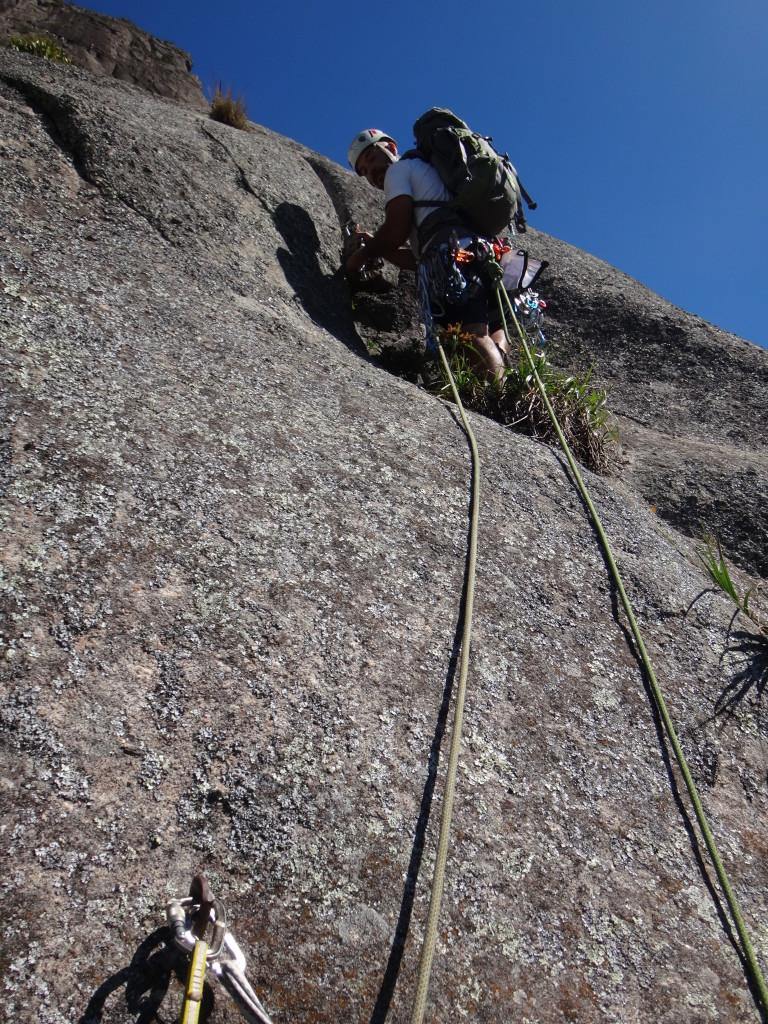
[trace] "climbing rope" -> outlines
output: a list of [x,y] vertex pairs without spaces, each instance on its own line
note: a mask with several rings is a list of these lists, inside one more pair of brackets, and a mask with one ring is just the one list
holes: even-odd
[[435,866],[433,876],[429,908],[421,953],[414,1001],[410,1024],[421,1024],[424,1016],[437,932],[437,926],[443,891],[460,748],[470,647],[476,569],[477,539],[479,516],[479,456],[476,441],[461,401],[442,346],[438,341],[438,349],[471,447],[473,468],[472,481],[472,502],[464,629],[462,635],[461,661],[454,718]]
[[508,343],[512,345],[502,298],[502,293],[517,330],[518,335],[537,387],[545,404],[579,490],[591,516],[624,608],[649,682],[654,701],[668,736],[692,803],[698,823],[737,931],[748,971],[757,993],[764,1012],[768,1012],[768,992],[737,902],[708,824],[706,816],[658,683],[613,555],[610,544],[588,490],[560,426],[539,374],[507,291],[502,284],[497,292],[499,306]]

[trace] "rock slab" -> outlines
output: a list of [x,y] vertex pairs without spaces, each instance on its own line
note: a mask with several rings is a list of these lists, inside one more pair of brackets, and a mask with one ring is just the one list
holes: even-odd
[[[2,431],[0,722],[0,847],[2,851],[4,1020],[52,1024],[175,1019],[186,965],[167,945],[162,909],[201,869],[228,906],[235,937],[248,958],[249,976],[276,1023],[408,1021],[429,894],[458,642],[468,523],[470,467],[467,442],[450,407],[387,371],[370,356],[337,261],[346,214],[370,225],[381,212],[364,183],[300,146],[258,127],[243,134],[120,81],[0,51]],[[450,860],[428,1011],[432,1020],[558,1022],[744,1022],[760,1020],[586,514],[557,452],[473,416],[482,461],[480,550],[469,690]],[[650,510],[640,471],[664,450],[675,473],[675,430],[693,455],[721,448],[760,456],[760,440],[737,441],[759,401],[750,396],[698,436],[684,381],[644,372],[683,413],[660,421],[616,369],[641,355],[639,337],[622,349],[619,324],[587,339],[625,352],[609,361],[624,419],[638,421],[625,476],[589,479],[764,971],[768,968],[765,648],[731,621],[730,603],[709,591],[690,538]],[[563,253],[551,291],[564,362],[572,323],[606,322],[600,306],[619,273],[579,276],[592,258],[532,233],[541,251]],[[744,379],[766,373],[759,351],[690,320],[690,333],[730,352]],[[203,1011],[216,1023],[241,1019],[225,992],[207,985]],[[669,307],[643,292],[648,324],[663,323]],[[712,402],[732,385],[712,371]]]

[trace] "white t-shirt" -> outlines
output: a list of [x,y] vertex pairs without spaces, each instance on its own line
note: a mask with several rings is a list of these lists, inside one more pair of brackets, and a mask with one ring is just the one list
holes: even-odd
[[[395,162],[388,168],[384,181],[384,189],[385,205],[391,200],[403,195],[411,197],[414,201],[433,200],[451,200],[451,194],[445,187],[436,170],[429,164],[419,159],[403,159]],[[419,253],[417,227],[433,212],[440,207],[414,206],[414,216],[409,238],[409,244],[418,259]]]

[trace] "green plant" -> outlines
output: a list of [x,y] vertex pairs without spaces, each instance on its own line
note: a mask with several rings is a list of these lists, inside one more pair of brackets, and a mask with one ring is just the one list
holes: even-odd
[[760,584],[758,584],[746,590],[743,595],[739,593],[732,579],[724,556],[719,538],[713,538],[704,531],[703,538],[706,550],[698,552],[698,556],[711,579],[719,590],[729,597],[739,612],[749,619],[756,626],[761,636],[768,641],[768,626],[761,622],[760,616],[751,599],[759,595]]
[[[551,444],[558,443],[557,434],[523,348],[519,346],[513,365],[506,368],[501,376],[492,380],[486,379],[478,355],[472,346],[472,336],[462,331],[458,324],[441,331],[441,338],[462,403],[467,407],[490,417],[513,429]],[[575,456],[587,467],[596,471],[606,471],[609,464],[609,445],[618,438],[610,426],[606,392],[591,385],[592,367],[583,379],[561,373],[553,368],[543,353],[533,348],[533,355],[537,373],[559,421],[565,437]],[[443,371],[439,394],[450,397],[450,385]]]
[[64,64],[72,64],[71,59],[62,48],[49,38],[36,34],[32,37],[14,37],[10,40],[9,47],[18,51],[32,54],[56,62]]
[[214,120],[241,130],[248,131],[249,127],[247,112],[247,101],[241,96],[234,98],[231,92],[231,87],[227,86],[226,94],[221,83],[217,83],[211,100],[210,117]]

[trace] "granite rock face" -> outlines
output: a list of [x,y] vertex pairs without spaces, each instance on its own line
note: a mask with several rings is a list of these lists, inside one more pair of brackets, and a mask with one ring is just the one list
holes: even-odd
[[[351,295],[338,269],[344,219],[371,226],[381,209],[365,183],[297,144],[260,128],[242,134],[124,83],[0,51],[2,482],[0,841],[2,853],[4,1020],[52,1024],[175,1020],[186,964],[166,946],[162,908],[202,868],[229,911],[253,983],[276,1022],[408,1021],[436,844],[467,546],[470,469],[467,442],[450,407],[381,367],[364,345],[371,324],[384,350],[395,335],[417,348],[419,332],[404,278],[374,304]],[[474,416],[482,463],[480,548],[469,688],[450,860],[428,1011],[434,1021],[743,1022],[759,1019],[714,881],[588,520],[558,452]],[[550,257],[551,347],[565,365],[594,352],[598,372],[612,383],[627,464],[613,479],[587,475],[764,971],[768,969],[765,648],[731,622],[732,606],[708,589],[684,520],[647,506],[668,477],[684,511],[686,475],[701,465],[744,466],[743,515],[764,491],[763,436],[766,354],[682,313],[592,258],[532,231],[537,255]],[[696,382],[658,364],[660,330],[669,329]],[[241,1019],[228,996],[213,984],[203,1003],[210,1022]],[[759,536],[745,558],[755,571],[767,554]],[[721,522],[737,521],[735,501]]]
[[169,42],[159,40],[143,31],[126,19],[117,19],[59,0],[0,0],[0,45],[5,45],[13,37],[26,37],[39,34],[52,39],[63,48],[74,64],[96,76],[108,76],[134,85],[160,97],[171,99],[202,111],[208,108],[199,79],[191,74],[192,62],[190,55]]

